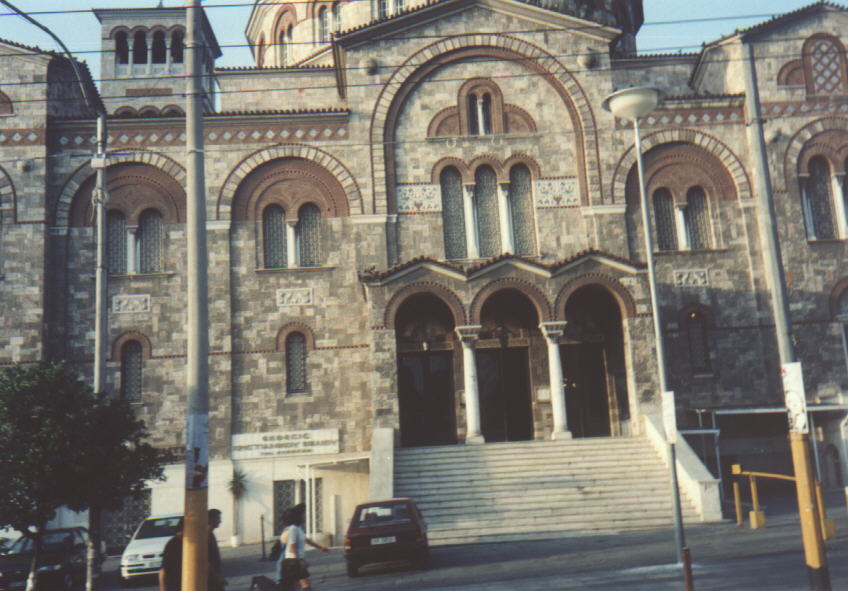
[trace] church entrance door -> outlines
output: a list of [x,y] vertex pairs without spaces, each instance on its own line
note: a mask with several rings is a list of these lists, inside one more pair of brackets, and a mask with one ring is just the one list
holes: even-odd
[[527,348],[479,349],[476,354],[481,414],[481,430],[486,442],[520,441],[533,439],[533,429],[529,383]]
[[454,417],[452,352],[422,352],[399,354],[399,378],[401,446],[442,445],[457,443]]

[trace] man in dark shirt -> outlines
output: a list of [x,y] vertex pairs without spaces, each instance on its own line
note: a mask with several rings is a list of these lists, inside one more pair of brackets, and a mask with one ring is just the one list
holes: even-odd
[[209,529],[208,534],[208,587],[210,591],[223,591],[226,584],[221,572],[222,563],[218,546],[214,531],[221,523],[221,511],[213,508],[208,511],[208,525]]
[[183,535],[183,519],[181,518],[178,523],[175,535],[168,542],[163,553],[162,562],[159,573],[159,591],[181,591],[181,585],[182,557]]

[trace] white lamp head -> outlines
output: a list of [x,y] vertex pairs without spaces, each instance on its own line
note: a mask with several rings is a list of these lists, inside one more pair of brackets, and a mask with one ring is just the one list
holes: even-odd
[[661,93],[657,88],[641,86],[642,87],[631,87],[614,92],[605,98],[601,105],[604,110],[612,113],[616,117],[632,121],[650,113],[656,108],[661,98]]

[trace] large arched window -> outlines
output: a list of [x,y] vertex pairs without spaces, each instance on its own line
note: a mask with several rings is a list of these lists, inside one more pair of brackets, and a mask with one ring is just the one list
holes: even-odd
[[671,193],[666,188],[660,188],[655,191],[653,195],[653,202],[655,225],[655,229],[657,240],[657,248],[660,250],[677,250],[677,238],[675,224],[675,218],[674,205]]
[[170,49],[171,53],[171,59],[172,63],[182,63],[184,58],[184,34],[182,30],[175,30],[171,36],[171,45]]
[[264,267],[269,269],[286,267],[286,238],[285,215],[283,210],[280,206],[271,204],[263,210],[263,235]]
[[299,394],[303,394],[308,391],[307,374],[307,344],[305,336],[300,332],[292,332],[285,338],[286,391],[288,395]]
[[822,156],[815,156],[808,162],[808,170],[809,174],[804,185],[803,198],[808,237],[812,239],[831,239],[835,238],[833,218],[831,207],[832,201],[830,168],[827,161]]
[[447,259],[461,259],[466,258],[467,254],[462,178],[458,170],[453,167],[446,167],[440,172],[440,177],[445,255]]
[[318,266],[320,263],[320,221],[321,215],[319,209],[313,204],[306,204],[299,209],[298,216],[298,220],[296,230],[296,236],[298,245],[299,265],[303,267]]
[[120,357],[121,368],[120,371],[120,391],[121,397],[128,401],[135,402],[140,401],[142,389],[142,366],[143,356],[141,343],[135,340],[130,340],[125,342],[121,348]]
[[496,256],[501,253],[501,248],[497,193],[498,189],[496,174],[492,168],[484,165],[479,167],[475,172],[474,203],[474,209],[477,222],[477,229],[479,249],[479,256],[484,257]]
[[167,60],[167,52],[165,31],[158,30],[154,32],[152,42],[152,48],[151,61],[155,64],[164,64]]
[[342,29],[341,12],[340,2],[333,3],[332,9],[333,29],[335,32],[339,32]]
[[709,212],[707,198],[705,193],[702,187],[691,187],[687,194],[687,205],[684,213],[686,230],[688,238],[689,248],[695,250],[710,249],[710,235]]
[[119,31],[115,36],[115,44],[116,62],[119,64],[129,64],[129,50],[128,37],[126,31]]
[[146,209],[139,217],[139,224],[137,232],[138,244],[137,248],[139,260],[138,269],[140,273],[153,273],[161,271],[161,260],[163,235],[162,216],[160,212],[154,209]]
[[514,240],[514,249],[516,254],[525,255],[533,255],[536,251],[536,235],[535,230],[534,207],[532,197],[532,179],[530,171],[525,164],[517,164],[510,169],[510,177],[508,201],[508,208],[512,218],[512,228]]
[[702,311],[692,310],[686,313],[685,324],[691,368],[696,373],[704,373],[710,371],[710,359],[708,335],[708,324],[707,319]]
[[127,236],[125,215],[122,212],[110,209],[107,213],[107,262],[108,272],[112,274],[123,274],[127,272]]
[[804,43],[803,54],[804,68],[808,94],[815,95],[838,95],[846,93],[846,59],[844,47],[837,38],[826,34],[818,34],[811,37]]
[[138,31],[134,34],[133,41],[133,64],[145,64],[148,60],[148,51],[147,36],[144,31]]

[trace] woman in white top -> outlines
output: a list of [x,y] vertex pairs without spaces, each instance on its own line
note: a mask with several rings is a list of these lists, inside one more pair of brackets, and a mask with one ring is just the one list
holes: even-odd
[[287,524],[280,536],[282,551],[277,564],[277,582],[281,589],[294,589],[298,588],[302,591],[308,591],[312,589],[311,582],[309,578],[308,565],[305,559],[305,544],[309,545],[324,552],[330,552],[329,548],[324,547],[307,538],[302,528],[305,515],[305,505],[301,503],[285,511],[284,523]]

